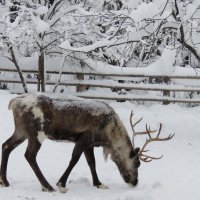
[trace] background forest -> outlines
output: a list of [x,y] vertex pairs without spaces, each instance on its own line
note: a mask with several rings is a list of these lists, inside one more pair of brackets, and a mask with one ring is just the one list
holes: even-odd
[[19,76],[23,83],[24,91],[28,91],[24,75],[21,69],[25,67],[25,63],[32,63],[32,68],[37,69],[38,91],[45,91],[46,69],[46,63],[50,63],[62,74],[63,68],[85,69],[98,70],[99,65],[106,74],[108,67],[119,68],[138,68],[148,66],[158,60],[162,56],[165,49],[169,50],[165,58],[165,65],[160,64],[159,71],[167,71],[172,70],[170,65],[194,69],[194,75],[198,73],[200,58],[200,39],[199,35],[200,13],[200,4],[199,0],[109,0],[102,1],[94,0],[21,0],[1,0],[0,9],[0,40],[1,66],[9,65],[6,62],[11,61],[18,70]]

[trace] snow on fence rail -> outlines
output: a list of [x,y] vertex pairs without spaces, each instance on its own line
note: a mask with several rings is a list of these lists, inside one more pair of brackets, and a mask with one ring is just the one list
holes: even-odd
[[[161,91],[163,95],[161,96],[152,95],[144,94],[146,95],[131,94],[121,95],[114,93],[102,94],[102,92],[98,93],[98,91],[92,93],[87,91],[78,92],[74,94],[80,97],[94,99],[117,100],[122,100],[145,101],[158,101],[167,104],[171,102],[186,103],[200,103],[200,94],[195,98],[191,98],[181,97],[179,98],[171,96],[176,96],[175,92],[200,93],[200,76],[196,75],[183,76],[173,75],[169,76],[159,75],[138,74],[110,73],[104,74],[106,73],[84,72],[83,71],[79,72],[65,71],[61,73],[65,78],[60,81],[58,85],[67,86],[85,87],[89,88],[93,87],[98,88],[108,88],[116,90],[125,89],[123,90],[146,91]],[[21,80],[19,78],[7,77],[0,74],[0,83],[21,83]],[[181,80],[182,78],[184,81],[193,80],[198,81],[197,87],[192,86],[176,85],[174,80]],[[136,78],[149,79],[147,80],[158,78],[161,80],[162,84],[152,83],[149,82],[144,84],[132,82]],[[90,76],[94,76],[96,80],[67,80],[67,75],[82,75],[82,78]],[[8,68],[1,68],[0,71],[8,73],[17,73],[17,70]],[[37,79],[26,78],[26,84],[37,84]],[[23,73],[32,74],[36,74],[39,72],[36,70],[23,70]],[[46,80],[46,85],[55,85],[57,84],[56,80]],[[50,74],[59,74],[59,71],[52,70],[51,72],[50,70],[45,73]],[[130,80],[130,83],[120,83],[115,80]],[[108,79],[100,80],[96,77],[103,77]]]
[[[200,76],[198,75],[187,75],[189,76],[183,75],[172,75],[168,76],[164,75],[159,75],[149,74],[145,73],[145,74],[140,73],[136,73],[132,74],[132,73],[127,74],[122,72],[120,73],[105,73],[82,71],[63,71],[62,74],[65,75],[75,75],[79,74],[95,76],[100,76],[117,77],[135,78],[143,78],[147,77],[152,78],[165,78],[167,77],[175,79],[195,79],[200,80]],[[9,72],[16,72],[17,74],[17,70],[16,69],[4,68],[0,68],[0,71]],[[25,69],[21,70],[25,73],[32,73],[36,74],[39,72],[36,70],[23,70]],[[59,74],[59,71],[53,70],[47,70],[46,73],[49,74]]]

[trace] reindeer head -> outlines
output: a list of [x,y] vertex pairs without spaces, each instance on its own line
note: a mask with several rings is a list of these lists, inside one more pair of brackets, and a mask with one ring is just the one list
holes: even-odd
[[[142,119],[142,118],[133,124],[133,119],[132,121],[133,115],[133,111],[130,116],[130,121],[133,132],[132,146],[133,146],[131,153],[130,151],[129,160],[129,166],[126,162],[126,167],[127,165],[129,169],[124,171],[121,173],[125,181],[133,186],[136,186],[138,182],[138,169],[140,165],[140,160],[144,162],[149,162],[156,159],[161,159],[162,157],[163,156],[157,157],[150,156],[145,154],[148,150],[145,149],[148,144],[155,141],[165,141],[169,140],[173,138],[174,134],[171,135],[171,133],[168,137],[164,138],[161,138],[159,137],[161,132],[162,126],[162,124],[160,124],[160,127],[158,133],[156,137],[152,137],[151,134],[152,133],[156,132],[156,130],[152,131],[146,124],[146,131],[140,132],[136,132],[134,129],[134,128]],[[137,135],[144,135],[144,134],[148,136],[142,148],[134,148],[134,137]]]
[[131,151],[129,157],[132,161],[132,169],[131,167],[129,178],[130,176],[129,181],[128,183],[133,186],[136,186],[138,182],[138,169],[140,166],[140,160],[139,156],[140,148],[136,147],[138,148],[133,149],[133,151]]
[[124,181],[132,186],[136,186],[138,182],[138,169],[140,165],[140,160],[139,156],[140,148],[134,148],[130,141],[129,136],[125,134],[123,139],[119,140],[119,137],[114,143],[115,147],[111,150],[111,158],[116,164]]
[[140,165],[140,161],[139,156],[140,149],[138,148],[133,149],[131,143],[129,147],[129,149],[124,148],[121,152],[120,150],[121,155],[113,153],[112,151],[111,156],[112,159],[116,164],[117,165],[121,175],[126,183],[130,184],[132,186],[136,186],[138,182],[138,169]]

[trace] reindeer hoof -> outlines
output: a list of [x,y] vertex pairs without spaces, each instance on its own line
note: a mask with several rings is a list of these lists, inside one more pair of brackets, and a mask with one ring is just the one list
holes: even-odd
[[59,191],[62,193],[65,193],[69,190],[65,187],[58,186]]
[[0,186],[4,187],[8,187],[9,186],[9,182],[5,179],[0,178]]
[[42,191],[45,192],[55,192],[54,188],[50,186],[48,188],[43,186],[42,187]]
[[55,185],[57,185],[60,192],[62,193],[66,193],[68,190],[65,186],[61,185],[63,184],[59,182]]
[[109,189],[109,187],[103,184],[99,184],[101,185],[96,186],[97,188],[104,189]]

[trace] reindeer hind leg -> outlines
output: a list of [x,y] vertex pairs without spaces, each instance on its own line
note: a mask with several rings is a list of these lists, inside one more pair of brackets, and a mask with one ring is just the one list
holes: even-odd
[[25,153],[25,157],[33,170],[35,174],[40,182],[42,186],[42,190],[44,191],[48,191],[50,192],[54,191],[53,187],[50,185],[42,173],[37,163],[36,158],[38,152],[41,146],[41,143],[36,139],[29,139],[28,141],[28,145]]

